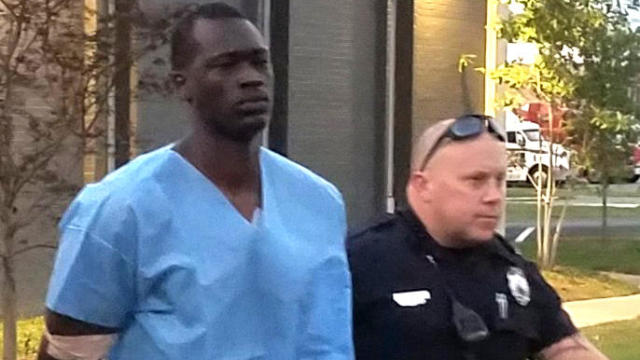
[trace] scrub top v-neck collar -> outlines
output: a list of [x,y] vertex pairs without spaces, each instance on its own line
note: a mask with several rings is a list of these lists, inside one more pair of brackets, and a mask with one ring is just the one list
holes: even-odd
[[254,209],[251,220],[245,218],[231,201],[217,185],[175,149],[175,145],[170,148],[170,152],[187,168],[189,172],[193,174],[203,185],[203,189],[210,188],[214,198],[224,203],[226,208],[234,213],[235,217],[239,218],[245,225],[257,227],[265,217],[268,201],[269,183],[268,185],[266,170],[263,147],[259,149],[259,162],[260,170],[261,192],[261,206]]

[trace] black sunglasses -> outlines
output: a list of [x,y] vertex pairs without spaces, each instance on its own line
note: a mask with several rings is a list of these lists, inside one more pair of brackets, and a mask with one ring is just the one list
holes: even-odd
[[469,114],[456,118],[454,122],[450,125],[446,132],[442,136],[436,140],[435,144],[427,153],[419,169],[423,170],[428,162],[445,138],[451,139],[455,141],[459,141],[476,137],[486,131],[494,136],[501,142],[505,142],[505,138],[500,127],[496,124],[491,116],[478,114]]

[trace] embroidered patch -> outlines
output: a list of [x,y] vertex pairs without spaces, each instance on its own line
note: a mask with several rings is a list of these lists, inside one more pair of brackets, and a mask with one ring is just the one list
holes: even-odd
[[527,280],[524,273],[520,268],[516,267],[510,267],[506,275],[508,283],[509,288],[512,295],[515,299],[518,304],[522,306],[526,306],[530,301],[530,288]]

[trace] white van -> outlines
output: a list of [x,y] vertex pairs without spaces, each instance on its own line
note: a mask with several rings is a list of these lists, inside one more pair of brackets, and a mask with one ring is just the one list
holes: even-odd
[[[550,143],[542,137],[539,124],[527,121],[522,121],[513,113],[507,110],[505,121],[505,128],[507,137],[506,146],[509,156],[507,172],[507,182],[523,182],[530,181],[529,174],[536,183],[540,176],[545,183],[551,162],[550,151]],[[565,148],[558,144],[554,144],[553,149],[553,174],[556,181],[565,181],[569,176],[571,171],[570,166],[570,152]],[[540,169],[538,162],[539,155],[541,158],[542,165]]]

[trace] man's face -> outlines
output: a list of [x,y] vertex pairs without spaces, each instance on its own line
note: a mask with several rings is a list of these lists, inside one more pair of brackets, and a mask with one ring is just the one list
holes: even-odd
[[260,33],[250,22],[243,19],[226,19],[216,20],[200,19],[195,22],[193,29],[193,38],[200,46],[189,67],[175,74],[182,76],[183,83],[177,82],[179,90],[195,112],[198,121],[202,121],[211,132],[234,141],[247,142],[253,139],[267,124],[270,118],[272,95],[272,71],[268,49]]
[[478,137],[470,140],[452,142],[438,149],[423,172],[426,181],[423,197],[431,208],[433,216],[431,225],[435,225],[447,238],[448,242],[461,247],[469,246],[490,240],[498,223],[505,195],[506,151],[503,144],[486,132]]

